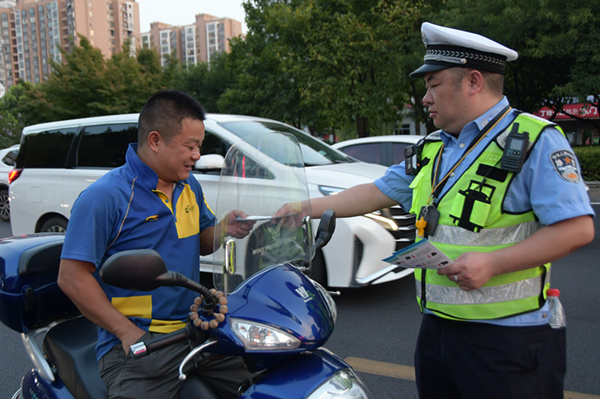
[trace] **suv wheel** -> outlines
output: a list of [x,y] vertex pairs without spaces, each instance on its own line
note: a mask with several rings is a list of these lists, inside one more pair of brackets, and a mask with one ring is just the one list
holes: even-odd
[[61,217],[56,216],[52,217],[43,223],[41,227],[40,232],[66,233],[67,225],[68,221]]
[[7,223],[10,219],[9,196],[7,187],[2,189],[0,189],[0,220],[1,220]]

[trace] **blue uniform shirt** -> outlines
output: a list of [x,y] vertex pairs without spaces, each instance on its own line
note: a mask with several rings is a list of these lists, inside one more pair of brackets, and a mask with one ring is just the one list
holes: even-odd
[[[162,256],[169,270],[180,272],[199,282],[200,232],[215,224],[215,216],[206,203],[200,185],[193,176],[174,185],[171,204],[166,195],[156,190],[159,176],[136,155],[137,144],[129,147],[126,156],[126,164],[109,172],[82,192],[73,206],[61,257],[67,259],[89,262],[98,267],[112,254],[130,249],[154,249]],[[167,333],[183,327],[191,304],[197,294],[186,289],[175,287],[164,287],[148,292],[128,291],[101,283],[111,303],[137,325],[147,331]],[[99,359],[120,341],[113,335],[100,328],[97,354]]]
[[[507,212],[521,212],[533,210],[543,226],[580,216],[594,214],[582,179],[565,179],[556,168],[552,155],[562,151],[572,151],[566,138],[556,128],[547,128],[536,143],[523,166],[521,172],[517,174],[508,189],[502,209]],[[473,140],[486,125],[509,104],[505,96],[501,101],[477,119],[465,125],[458,138],[442,131],[441,138],[444,143],[440,176],[445,176],[464,154]],[[403,162],[389,168],[383,177],[376,180],[375,184],[383,193],[401,204],[404,209],[410,209],[412,202],[412,190],[408,187],[414,178],[405,174],[405,166]],[[492,139],[499,133],[507,129],[518,114],[512,109],[484,138],[481,143],[470,152],[448,179],[441,194],[445,193],[468,168]],[[511,318],[486,322],[505,325],[530,325],[543,324],[548,321],[543,317],[544,307],[538,311]]]

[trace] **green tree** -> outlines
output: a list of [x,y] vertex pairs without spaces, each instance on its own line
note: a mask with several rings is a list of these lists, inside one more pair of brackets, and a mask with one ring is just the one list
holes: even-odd
[[153,68],[145,68],[131,52],[130,44],[127,41],[123,46],[121,52],[114,54],[106,62],[104,73],[104,79],[107,83],[101,92],[100,99],[101,103],[98,103],[98,108],[102,114],[120,114],[125,113],[138,112],[153,93],[160,89],[164,88],[164,84],[161,78],[161,70]]
[[[4,118],[11,120],[16,119],[20,126],[26,126],[32,124],[44,122],[52,119],[52,105],[48,103],[42,90],[42,84],[34,84],[30,82],[19,81],[16,85],[12,86],[2,98],[0,102],[0,112]],[[17,127],[20,135],[22,128]]]
[[367,136],[384,123],[396,120],[408,97],[402,87],[407,77],[398,74],[398,66],[402,61],[406,41],[413,37],[415,26],[425,6],[421,1],[371,0],[302,0],[280,1],[254,0],[245,3],[249,34],[245,41],[234,42],[231,61],[236,62],[236,85],[225,93],[222,101],[228,108],[250,110],[261,115],[279,118],[296,125],[303,125],[317,129],[351,127],[358,136]]
[[96,116],[105,114],[103,105],[106,101],[104,94],[108,85],[105,79],[105,71],[106,63],[100,50],[92,46],[87,38],[79,35],[79,45],[72,46],[70,53],[61,48],[63,63],[52,62],[52,72],[46,81],[41,86],[47,103],[52,105],[54,116],[53,120],[67,119],[86,116]]
[[244,2],[248,32],[245,39],[235,38],[231,40],[231,52],[228,56],[225,65],[234,79],[233,84],[223,93],[218,102],[218,106],[221,112],[249,115],[256,115],[281,120],[298,127],[306,123],[303,117],[304,109],[300,103],[299,89],[292,75],[284,67],[283,59],[276,49],[277,37],[266,30],[269,10],[273,7],[273,1],[263,0],[255,0]]
[[227,56],[225,53],[216,53],[211,56],[210,63],[199,63],[199,64],[178,69],[174,76],[170,85],[171,88],[184,91],[196,98],[203,105],[207,112],[211,112],[216,113],[220,112],[218,101],[221,96],[231,84],[232,80],[232,71],[226,68]]
[[461,29],[474,31],[491,38],[518,51],[520,56],[516,61],[509,63],[506,76],[506,93],[513,105],[524,111],[533,112],[544,106],[552,107],[557,112],[562,112],[563,105],[579,98],[584,99],[588,96],[593,96],[590,106],[598,106],[598,87],[600,87],[600,51],[596,43],[600,40],[600,3],[577,0],[566,3],[559,0],[532,0],[527,2],[515,0],[447,0],[444,7],[432,17],[434,22]]

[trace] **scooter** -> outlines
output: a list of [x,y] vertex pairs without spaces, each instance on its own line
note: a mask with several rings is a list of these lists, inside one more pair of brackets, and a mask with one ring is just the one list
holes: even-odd
[[[233,209],[242,209],[255,224],[250,234],[242,239],[227,239],[211,258],[200,260],[213,268],[213,288],[204,286],[180,274],[168,271],[158,252],[142,249],[118,253],[106,260],[98,272],[103,283],[140,291],[148,291],[166,285],[185,287],[198,293],[199,297],[191,306],[186,328],[131,347],[132,356],[139,357],[182,340],[187,340],[194,346],[179,366],[179,378],[184,381],[179,397],[217,398],[206,382],[185,372],[199,354],[208,353],[241,356],[255,376],[252,382],[239,388],[239,398],[371,398],[370,394],[350,365],[324,347],[334,328],[337,312],[334,300],[326,289],[308,277],[311,260],[317,249],[327,244],[335,227],[335,214],[329,211],[324,214],[315,235],[306,209],[284,218],[270,217],[285,203],[299,203],[309,197],[299,144],[293,136],[272,133],[266,136],[254,135],[232,146],[226,157],[220,177],[216,216],[220,220]],[[21,387],[12,398],[48,398],[102,399],[106,397],[106,390],[99,374],[95,356],[96,326],[79,314],[76,308],[57,286],[56,281],[63,239],[61,234],[38,234],[0,240],[0,321],[22,335],[22,341],[34,367],[22,379]],[[271,189],[256,189],[252,182],[256,178],[271,180]]]

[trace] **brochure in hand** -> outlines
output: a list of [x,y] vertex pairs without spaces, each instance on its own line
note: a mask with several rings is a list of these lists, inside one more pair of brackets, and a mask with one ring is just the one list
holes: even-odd
[[391,256],[383,260],[384,261],[401,267],[408,268],[435,269],[439,269],[447,266],[453,263],[453,261],[434,245],[426,239],[423,239],[405,248],[398,250]]

